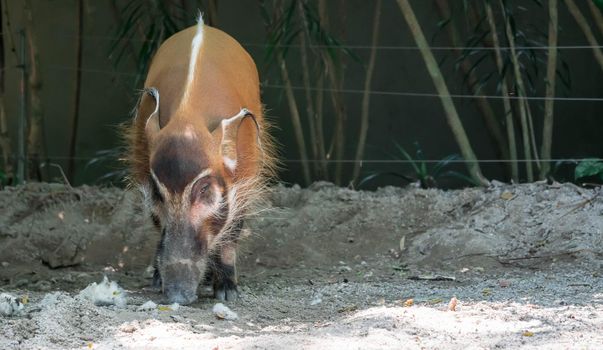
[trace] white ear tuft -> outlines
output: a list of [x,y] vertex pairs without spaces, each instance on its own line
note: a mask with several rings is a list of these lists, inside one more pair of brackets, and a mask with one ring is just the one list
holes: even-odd
[[155,101],[155,109],[148,118],[145,125],[145,129],[148,135],[153,135],[160,130],[159,117],[159,106],[160,98],[158,90],[153,87],[151,88],[145,89],[145,93],[151,96]]
[[237,135],[241,121],[247,117],[251,117],[255,123],[255,118],[251,112],[247,108],[242,108],[238,114],[230,118],[221,120],[222,132],[221,152],[224,164],[230,172],[234,173],[237,166]]

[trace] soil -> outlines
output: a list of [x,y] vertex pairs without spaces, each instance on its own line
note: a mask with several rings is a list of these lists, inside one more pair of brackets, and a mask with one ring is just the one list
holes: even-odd
[[[495,182],[491,187],[448,191],[386,187],[373,192],[354,191],[319,182],[307,189],[274,187],[270,195],[270,206],[247,223],[248,236],[241,245],[238,268],[241,298],[226,305],[239,316],[236,320],[217,319],[211,309],[217,302],[207,287],[200,288],[200,300],[192,305],[139,310],[139,306],[150,300],[163,306],[167,302],[159,292],[150,288],[149,268],[158,238],[137,193],[116,188],[78,187],[36,183],[0,191],[0,292],[29,299],[21,315],[0,316],[0,349],[131,348],[158,349],[224,349],[239,348],[276,349],[493,348],[599,348],[603,342],[603,198],[600,188],[586,189],[570,184],[544,184],[509,185]],[[77,294],[92,282],[100,282],[106,276],[127,290],[127,307],[97,306]]]

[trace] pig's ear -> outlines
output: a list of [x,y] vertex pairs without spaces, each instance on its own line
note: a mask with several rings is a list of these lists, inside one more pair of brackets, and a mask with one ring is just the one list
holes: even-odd
[[136,115],[136,118],[142,118],[145,120],[145,132],[148,139],[152,139],[160,129],[159,118],[159,91],[155,88],[151,87],[144,90],[140,98]]
[[230,118],[222,120],[221,125],[222,137],[220,149],[225,168],[233,175],[248,171],[253,162],[259,159],[258,151],[261,151],[260,138],[260,126],[255,116],[244,107],[238,114]]

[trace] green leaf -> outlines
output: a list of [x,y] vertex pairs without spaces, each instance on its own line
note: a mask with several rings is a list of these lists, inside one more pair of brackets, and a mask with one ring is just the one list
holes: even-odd
[[599,9],[602,13],[603,11],[603,0],[592,0]]
[[589,159],[584,159],[576,166],[574,176],[576,181],[577,180],[584,177],[594,176],[598,176],[603,179],[603,160],[595,158]]
[[414,160],[406,150],[396,142],[394,142],[394,144],[398,151],[409,161],[413,168],[416,174],[420,174],[421,172],[418,165],[416,160]]
[[365,177],[359,182],[358,187],[360,187],[364,184],[378,177],[385,175],[401,178],[406,181],[410,183],[415,182],[416,180],[406,175],[394,172],[376,172]]

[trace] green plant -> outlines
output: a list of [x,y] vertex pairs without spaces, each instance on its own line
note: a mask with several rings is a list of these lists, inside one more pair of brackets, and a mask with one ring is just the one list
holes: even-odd
[[577,165],[574,172],[574,180],[577,181],[584,178],[591,177],[597,178],[598,180],[603,181],[603,160],[598,158],[588,158],[580,161]]
[[465,164],[470,175],[473,180],[483,185],[488,185],[489,182],[482,174],[479,163],[467,135],[455,104],[451,96],[445,79],[425,37],[423,30],[418,21],[412,6],[408,0],[397,0],[401,12],[406,21],[423,59],[433,83],[440,98],[444,111],[444,115],[456,141],[461,153],[466,160]]
[[472,185],[476,186],[480,184],[475,182],[472,178],[456,171],[446,170],[451,164],[462,159],[460,155],[456,154],[452,154],[445,157],[432,165],[425,157],[423,152],[419,144],[415,141],[415,154],[413,158],[402,146],[395,142],[393,142],[399,154],[389,154],[391,159],[410,164],[414,175],[409,175],[399,172],[375,172],[363,178],[359,183],[358,187],[378,177],[386,175],[400,178],[409,183],[418,182],[421,188],[433,188],[438,187],[438,180],[447,177],[452,177],[460,179]]
[[191,10],[195,8],[202,8],[200,1],[195,0],[171,1],[145,0],[133,0],[119,3],[126,5],[118,6],[117,1],[113,0],[112,4],[117,22],[117,27],[114,34],[116,38],[110,48],[110,55],[116,67],[122,63],[124,58],[129,55],[134,61],[137,70],[133,85],[138,86],[147,72],[151,59],[163,41],[175,33],[195,23],[197,11]]
[[[548,9],[541,0],[522,1],[512,0],[499,0],[450,2],[438,0],[442,19],[437,26],[449,32],[453,46],[464,48],[455,50],[456,56],[454,68],[460,72],[464,86],[476,97],[476,103],[501,157],[512,160],[509,164],[509,175],[515,182],[519,181],[519,171],[518,154],[523,153],[527,180],[532,181],[535,175],[532,166],[536,165],[540,179],[550,175],[550,163],[544,160],[551,158],[552,135],[554,114],[553,102],[556,95],[555,81],[559,80],[565,94],[571,89],[569,67],[557,47],[558,33],[561,29],[557,20],[557,0],[548,1]],[[494,114],[490,103],[479,96],[501,94],[504,110]],[[535,25],[529,15],[537,11],[548,13],[548,27]],[[540,110],[544,119],[540,148],[536,143],[536,135]],[[545,86],[546,101],[528,100]],[[501,135],[502,128],[506,129],[506,141]],[[519,129],[514,127],[518,121]],[[548,46],[548,50],[541,49]]]
[[96,179],[96,183],[103,183],[107,182],[115,184],[119,184],[124,183],[129,171],[123,167],[115,166],[114,168],[114,164],[119,163],[127,150],[122,146],[109,149],[101,150],[97,151],[92,159],[87,162],[86,167],[87,168],[95,166],[104,166],[105,168],[112,169],[102,175]]
[[[328,160],[342,160],[344,156],[346,111],[341,90],[345,73],[345,58],[350,58],[355,61],[360,61],[356,55],[342,44],[328,28],[329,19],[326,0],[314,2],[306,0],[259,0],[259,6],[266,30],[266,38],[264,64],[264,70],[276,66],[282,83],[288,106],[305,182],[310,183],[313,179],[332,180],[336,183],[342,183],[342,162],[335,162],[334,175],[329,176]],[[303,80],[306,114],[304,119],[301,114],[298,99],[294,93],[289,65],[300,66]],[[325,88],[331,98],[333,122],[326,120],[324,104]],[[299,47],[299,55],[289,55],[293,46]],[[330,138],[325,136],[329,133],[325,129],[326,125],[333,126]],[[307,130],[302,123],[302,120],[307,121]]]

